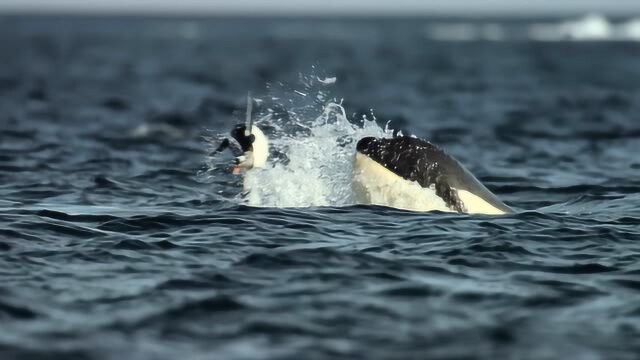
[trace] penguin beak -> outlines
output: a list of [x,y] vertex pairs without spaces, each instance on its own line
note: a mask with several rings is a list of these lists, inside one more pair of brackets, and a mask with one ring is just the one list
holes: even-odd
[[252,154],[244,152],[246,153],[242,155],[235,158],[235,164],[232,170],[232,174],[236,175],[240,175],[241,174],[243,170],[247,170],[252,168],[253,167],[253,163],[251,160],[251,155]]
[[238,175],[242,174],[243,165],[244,161],[244,155],[243,155],[236,157],[233,167],[230,172],[234,175]]
[[232,174],[235,175],[240,175],[244,166],[245,156],[243,155],[235,158],[235,163],[232,169]]

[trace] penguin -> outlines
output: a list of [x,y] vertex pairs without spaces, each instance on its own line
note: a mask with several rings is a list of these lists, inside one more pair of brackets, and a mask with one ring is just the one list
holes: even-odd
[[259,127],[251,124],[247,127],[245,124],[238,124],[231,132],[231,137],[235,139],[242,151],[242,155],[236,157],[235,164],[232,171],[233,174],[238,175],[245,171],[257,168],[264,168],[267,162],[269,151],[268,138]]
[[230,148],[234,154],[238,154],[238,150],[242,153],[235,157],[234,165],[231,172],[235,175],[244,175],[243,185],[244,191],[243,196],[249,193],[248,178],[252,169],[260,169],[266,166],[269,155],[269,142],[268,138],[261,129],[253,124],[252,113],[252,108],[253,100],[250,93],[247,94],[247,106],[245,124],[238,124],[231,130],[230,134],[231,138],[235,140],[235,143],[231,143],[228,138],[224,138],[218,147],[208,156],[213,156],[225,150]]

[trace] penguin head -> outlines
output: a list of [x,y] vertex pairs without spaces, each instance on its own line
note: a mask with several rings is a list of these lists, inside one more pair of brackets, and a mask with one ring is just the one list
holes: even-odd
[[238,124],[231,132],[231,137],[235,139],[242,149],[243,154],[236,158],[236,167],[234,167],[234,173],[238,173],[243,169],[248,170],[252,168],[263,168],[266,164],[269,153],[268,144],[268,139],[260,129],[254,125],[250,125],[248,130],[246,124]]

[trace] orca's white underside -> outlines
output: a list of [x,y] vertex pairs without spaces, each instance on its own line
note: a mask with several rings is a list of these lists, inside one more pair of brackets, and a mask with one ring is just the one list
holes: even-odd
[[[446,205],[444,200],[437,195],[434,187],[425,188],[416,182],[407,180],[399,176],[367,156],[356,151],[353,166],[353,174],[352,187],[356,202],[363,204],[379,205],[414,211],[432,211],[455,212]],[[495,215],[505,214],[505,212],[495,207],[477,195],[465,190],[454,189],[463,203],[467,213]]]

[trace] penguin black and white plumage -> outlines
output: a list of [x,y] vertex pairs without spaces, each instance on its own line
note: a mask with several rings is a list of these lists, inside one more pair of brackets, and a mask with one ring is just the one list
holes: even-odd
[[401,136],[393,138],[384,138],[364,137],[357,144],[354,158],[352,188],[357,203],[380,205],[415,211],[436,211],[496,215],[510,213],[514,211],[501,201],[483,185],[465,168],[454,158],[436,146],[422,139]]
[[263,168],[266,164],[269,154],[268,139],[259,127],[254,125],[250,126],[250,130],[247,130],[247,126],[240,124],[235,127],[231,132],[231,137],[234,138],[239,145],[242,151],[242,155],[236,158],[236,166],[234,169],[234,174],[242,170],[248,170],[254,168]]
[[231,130],[230,135],[234,142],[232,143],[228,138],[224,138],[216,150],[211,153],[211,156],[230,148],[235,154],[237,149],[242,153],[236,157],[232,172],[235,175],[244,174],[244,185],[245,193],[248,192],[248,179],[252,169],[257,169],[264,168],[267,163],[269,155],[269,149],[268,138],[259,127],[253,124],[252,111],[252,105],[253,101],[250,92],[247,97],[247,108],[245,124],[238,124]]

